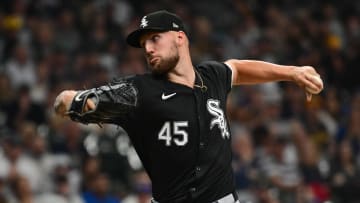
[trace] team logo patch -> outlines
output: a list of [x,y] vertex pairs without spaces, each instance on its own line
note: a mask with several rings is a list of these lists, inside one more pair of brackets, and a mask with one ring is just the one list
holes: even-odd
[[223,138],[226,139],[226,138],[230,138],[230,135],[227,126],[227,124],[223,110],[220,107],[220,102],[219,100],[209,99],[207,101],[207,109],[211,115],[215,116],[214,117],[211,121],[210,125],[210,129],[212,129],[216,124],[221,132]]
[[148,25],[148,23],[147,16],[144,16],[141,20],[141,22],[140,27],[143,28],[147,27]]

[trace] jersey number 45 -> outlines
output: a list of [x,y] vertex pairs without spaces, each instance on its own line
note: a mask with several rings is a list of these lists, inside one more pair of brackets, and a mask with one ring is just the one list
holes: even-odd
[[182,128],[188,127],[188,121],[178,121],[170,122],[172,121],[169,121],[165,122],[160,131],[158,134],[158,139],[161,140],[165,140],[165,145],[170,147],[172,142],[176,144],[175,145],[179,146],[183,146],[187,144],[188,140],[188,133],[183,129]]

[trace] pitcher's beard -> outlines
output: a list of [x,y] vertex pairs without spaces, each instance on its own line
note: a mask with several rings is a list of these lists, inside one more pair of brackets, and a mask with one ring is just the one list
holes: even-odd
[[166,59],[167,60],[163,59],[159,64],[154,65],[157,67],[151,67],[152,73],[156,75],[162,75],[167,73],[175,68],[179,60],[179,56],[177,55],[178,56],[173,56]]
[[167,74],[167,73],[175,68],[179,61],[179,53],[177,48],[175,44],[174,45],[171,50],[172,55],[166,57],[160,57],[159,61],[153,66],[149,64],[149,65],[151,68],[152,73],[156,75],[162,75]]

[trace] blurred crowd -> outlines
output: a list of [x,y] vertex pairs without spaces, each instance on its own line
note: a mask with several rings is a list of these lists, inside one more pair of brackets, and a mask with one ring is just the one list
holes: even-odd
[[148,72],[142,50],[128,47],[125,42],[126,35],[137,27],[142,15],[162,8],[176,13],[185,21],[189,34],[194,65],[204,60],[255,59],[287,65],[310,65],[315,67],[324,81],[325,89],[308,104],[303,90],[295,85],[287,82],[248,86],[234,87],[229,97],[228,112],[233,138],[235,182],[241,201],[252,203],[321,203],[327,201],[337,203],[360,203],[360,79],[360,1],[348,0],[337,1],[289,0],[210,0],[204,1],[156,0],[152,1],[134,0],[0,0],[0,203],[147,203],[151,197],[151,184],[126,134],[120,126],[106,125],[100,128],[96,125],[81,125],[55,116],[53,110],[54,99],[61,90],[89,88],[105,84],[114,78],[129,75]]

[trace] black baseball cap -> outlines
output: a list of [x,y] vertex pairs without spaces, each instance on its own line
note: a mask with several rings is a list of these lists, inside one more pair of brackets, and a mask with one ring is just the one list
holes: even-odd
[[134,47],[141,48],[140,41],[140,37],[145,33],[149,31],[159,31],[163,32],[168,31],[184,31],[185,33],[185,28],[183,23],[179,16],[173,13],[171,13],[165,10],[161,10],[149,14],[144,16],[141,20],[139,28],[128,35],[126,40],[128,44]]

